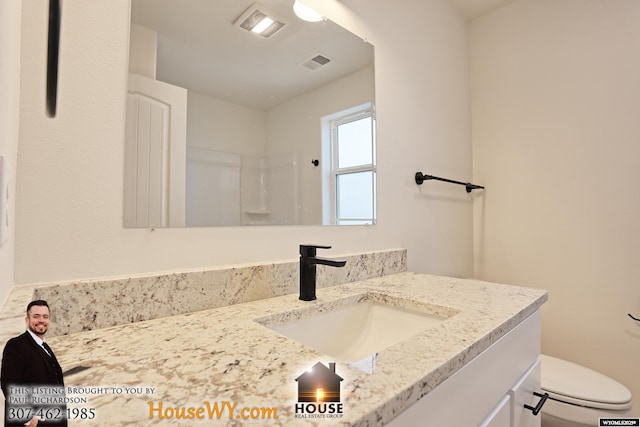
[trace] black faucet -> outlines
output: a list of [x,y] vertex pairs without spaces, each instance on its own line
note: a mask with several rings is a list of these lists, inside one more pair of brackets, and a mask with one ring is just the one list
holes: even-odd
[[299,300],[311,301],[316,299],[316,264],[324,265],[336,267],[342,267],[346,264],[346,260],[335,260],[316,257],[316,249],[330,249],[332,246],[304,245],[300,245],[300,293]]

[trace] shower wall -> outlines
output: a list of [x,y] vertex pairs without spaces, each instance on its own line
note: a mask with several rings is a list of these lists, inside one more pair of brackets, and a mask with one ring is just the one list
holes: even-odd
[[271,209],[271,224],[278,225],[284,225],[301,224],[300,219],[299,169],[298,153],[295,152],[291,153],[271,156],[267,158],[268,197]]
[[266,158],[246,156],[187,146],[186,199],[186,217],[188,226],[228,226],[282,224],[297,224],[297,209],[298,205],[296,153]]
[[241,159],[239,155],[192,147],[187,147],[186,184],[186,218],[187,226],[230,226],[241,225],[240,208],[240,181]]

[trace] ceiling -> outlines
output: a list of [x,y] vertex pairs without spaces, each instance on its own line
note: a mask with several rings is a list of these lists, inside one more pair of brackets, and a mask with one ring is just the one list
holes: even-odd
[[[157,79],[219,99],[256,109],[266,110],[287,100],[346,76],[373,64],[373,47],[333,22],[327,20],[314,23],[305,22],[295,16],[292,8],[293,0],[258,0],[263,7],[275,13],[287,23],[281,31],[266,39],[238,28],[234,23],[254,2],[253,0],[132,0],[132,22],[158,31]],[[319,53],[330,58],[331,63],[311,71],[300,64]]]
[[[307,23],[297,18],[292,11],[293,0],[257,0],[264,6],[278,14],[287,24],[281,32],[268,39],[264,39],[237,28],[233,23],[255,0],[132,0],[132,21],[158,32],[158,79],[179,86],[220,99],[253,108],[265,110],[294,97],[324,85],[373,64],[373,47],[332,22]],[[449,0],[470,20],[514,0]],[[311,71],[299,64],[319,53],[329,57],[334,61],[327,66]],[[347,4],[352,0],[342,0]]]
[[449,0],[470,20],[513,1],[514,0]]

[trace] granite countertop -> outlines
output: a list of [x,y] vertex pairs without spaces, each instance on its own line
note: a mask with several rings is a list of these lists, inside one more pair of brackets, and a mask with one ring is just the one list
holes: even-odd
[[[71,420],[69,425],[96,426],[133,425],[296,425],[305,426],[326,424],[363,426],[382,425],[407,408],[463,366],[539,308],[547,299],[546,291],[535,289],[412,273],[400,273],[392,275],[320,289],[315,302],[302,302],[294,295],[290,295],[57,337],[48,338],[64,370],[80,366],[90,368],[66,376],[67,396],[72,402],[68,407],[76,409],[77,420]],[[451,317],[439,324],[378,353],[372,360],[368,371],[347,363],[342,363],[276,333],[254,320],[268,316],[287,318],[288,311],[327,303],[364,294],[384,295],[413,304],[425,304]],[[341,387],[342,416],[333,418],[297,418],[293,408],[297,404],[298,377],[318,362],[328,365],[336,361],[335,372],[342,378]],[[250,408],[276,408],[278,419],[240,419],[241,415],[258,415]],[[203,414],[204,419],[175,419],[181,411],[167,408],[184,408],[186,414]],[[209,419],[208,409],[216,405],[221,412],[220,418]],[[156,409],[160,407],[169,418],[161,419]]]

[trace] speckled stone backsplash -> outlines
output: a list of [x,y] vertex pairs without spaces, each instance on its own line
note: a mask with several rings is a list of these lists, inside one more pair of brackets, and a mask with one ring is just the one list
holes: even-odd
[[[278,263],[126,278],[17,287],[13,290],[22,294],[32,289],[33,299],[46,299],[51,307],[53,321],[47,336],[61,335],[187,313],[290,294],[298,292],[299,265],[297,261]],[[334,257],[348,260],[344,268],[317,266],[317,288],[368,279],[406,271],[407,265],[407,250],[391,250]],[[25,296],[16,308],[23,313],[30,296]]]

